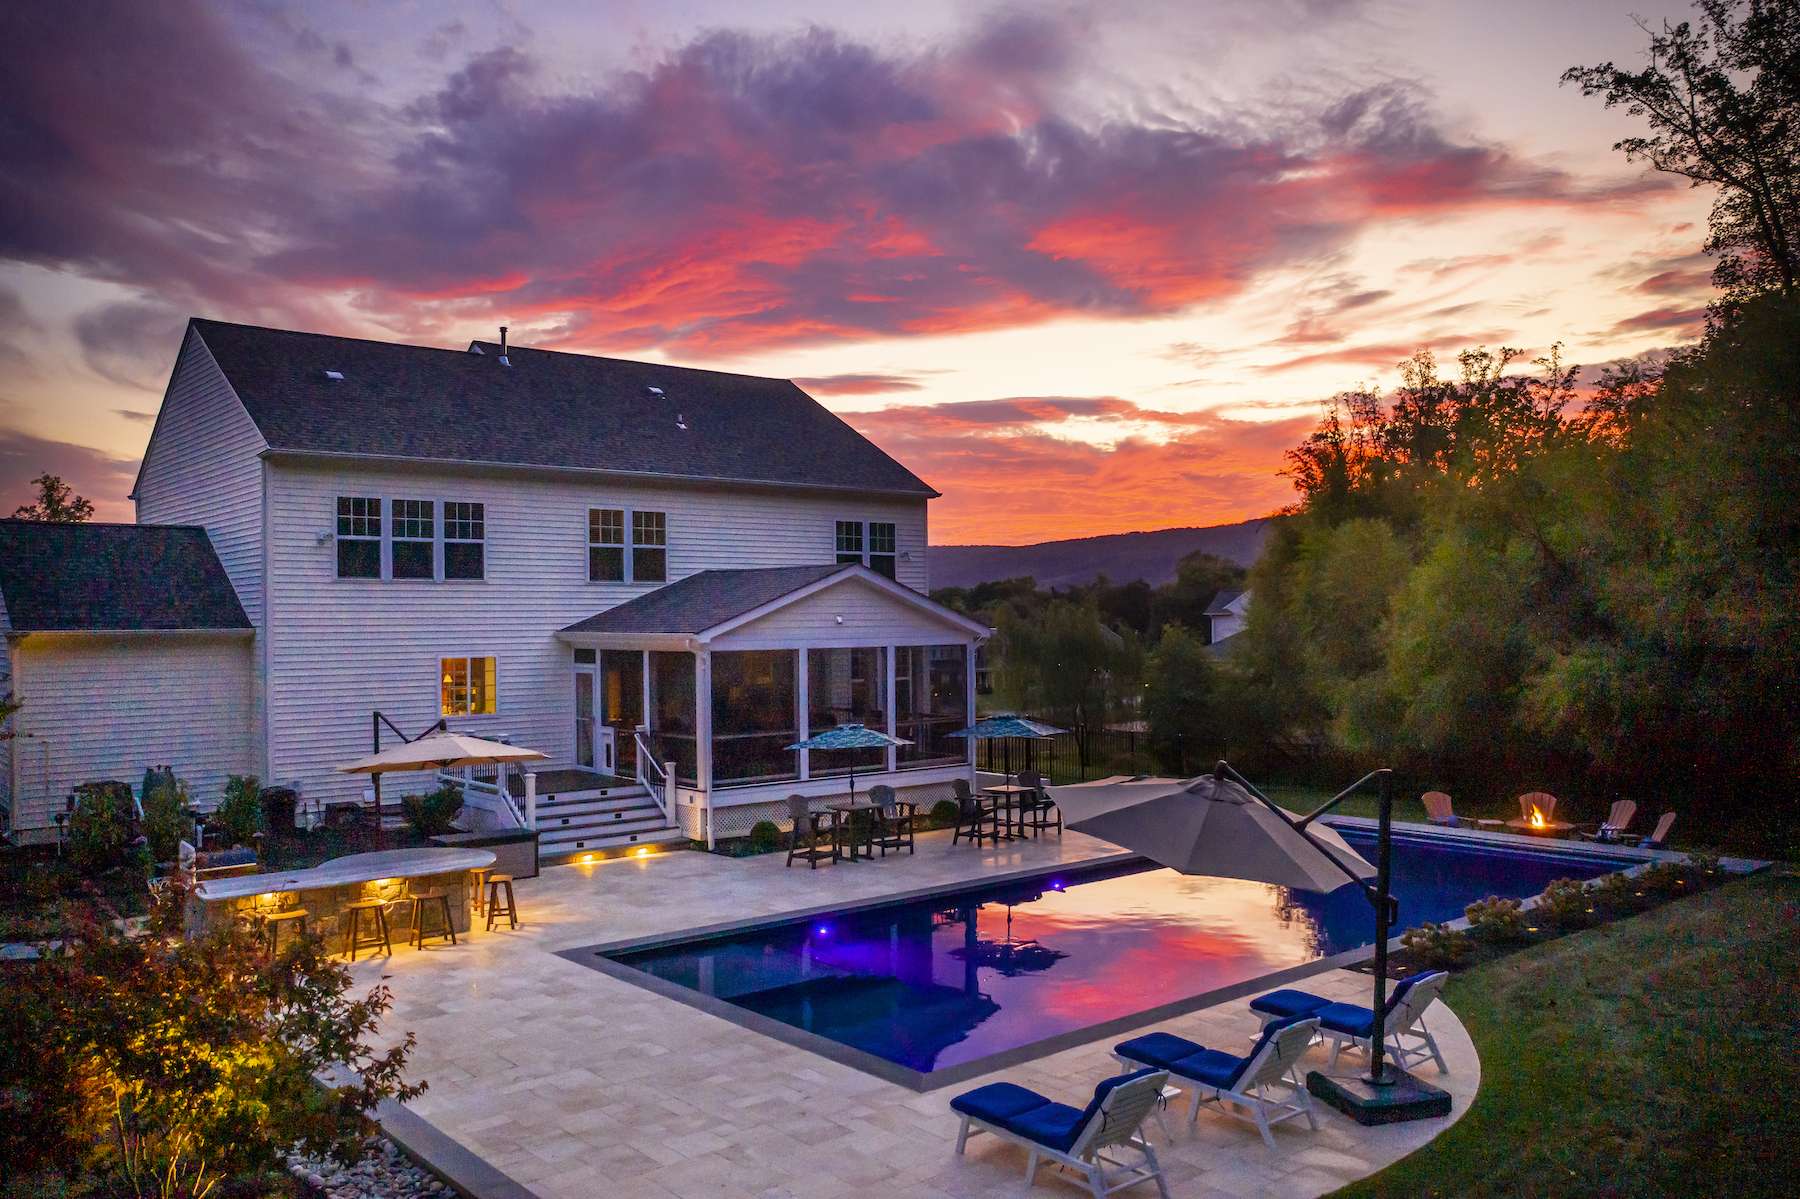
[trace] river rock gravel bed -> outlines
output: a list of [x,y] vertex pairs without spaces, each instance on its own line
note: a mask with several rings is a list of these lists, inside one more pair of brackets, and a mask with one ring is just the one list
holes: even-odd
[[360,1161],[347,1167],[329,1158],[313,1158],[296,1152],[288,1154],[287,1165],[292,1174],[327,1199],[446,1199],[455,1193],[446,1184],[405,1156],[396,1145],[382,1137],[371,1137],[368,1143],[368,1151]]

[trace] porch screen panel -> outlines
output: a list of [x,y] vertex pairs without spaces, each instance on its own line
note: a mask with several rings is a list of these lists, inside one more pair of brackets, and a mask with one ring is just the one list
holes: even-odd
[[716,786],[798,778],[798,754],[784,748],[798,740],[795,656],[792,650],[717,652],[712,655],[712,769]]
[[967,721],[967,674],[966,647],[959,645],[905,646],[896,648],[896,681],[897,735],[914,743],[898,749],[898,764],[904,768],[965,762],[965,742],[947,735],[964,727]]
[[695,660],[692,655],[680,652],[652,652],[647,655],[649,660],[650,708],[648,723],[659,761],[674,761],[679,782],[692,785],[697,781],[696,699]]
[[[886,653],[883,647],[814,649],[808,651],[808,735],[816,735],[841,724],[858,723],[881,732],[887,732],[886,689]],[[845,774],[853,767],[858,773],[885,768],[886,750],[879,748],[810,752],[809,763],[810,777]]]

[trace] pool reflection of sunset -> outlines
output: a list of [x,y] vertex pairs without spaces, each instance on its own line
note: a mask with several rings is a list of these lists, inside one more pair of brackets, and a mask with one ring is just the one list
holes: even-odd
[[[1321,895],[1246,881],[1195,876],[1128,861],[804,921],[789,921],[712,940],[623,953],[615,962],[920,1073],[954,1066],[1217,992],[1365,944],[1373,932],[1368,903],[1354,886]],[[1495,893],[1524,898],[1555,877],[1592,877],[1615,867],[1601,860],[1552,854],[1503,853],[1403,837],[1396,843],[1394,885],[1405,926],[1457,916],[1470,901]],[[1355,847],[1362,834],[1344,833]]]

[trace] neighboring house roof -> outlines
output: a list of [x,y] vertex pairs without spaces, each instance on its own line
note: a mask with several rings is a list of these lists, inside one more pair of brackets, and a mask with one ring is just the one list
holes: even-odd
[[469,350],[443,349],[271,329],[194,318],[192,323],[273,452],[511,465],[935,496],[933,489],[790,381],[511,346],[504,366],[496,343],[474,342]]
[[251,625],[204,529],[198,527],[112,524],[63,524],[0,519],[0,588],[11,632],[85,631],[250,630]]
[[832,565],[710,570],[696,573],[572,625],[560,631],[578,642],[583,635],[603,637],[704,637],[719,634],[842,580],[858,579],[908,605],[928,612],[980,638],[989,635],[986,626],[860,564]]
[[1246,589],[1225,589],[1216,593],[1206,607],[1204,614],[1209,616],[1235,614],[1231,605],[1247,594]]

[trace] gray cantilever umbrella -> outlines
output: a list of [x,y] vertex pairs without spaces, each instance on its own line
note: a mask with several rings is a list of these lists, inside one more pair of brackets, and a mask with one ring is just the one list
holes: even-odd
[[[1191,780],[1152,778],[1106,781],[1048,788],[1051,798],[1062,811],[1065,827],[1093,835],[1141,854],[1182,873],[1252,880],[1313,891],[1331,891],[1356,879],[1372,879],[1377,872],[1329,827],[1321,825],[1309,829],[1311,840],[1233,781],[1207,775]],[[1334,865],[1325,855],[1327,848],[1340,864]]]
[[[881,748],[913,744],[910,740],[893,737],[880,731],[869,729],[859,723],[841,725],[788,746],[787,750],[837,750],[871,748]],[[853,764],[849,772],[850,801],[854,802],[855,769]]]

